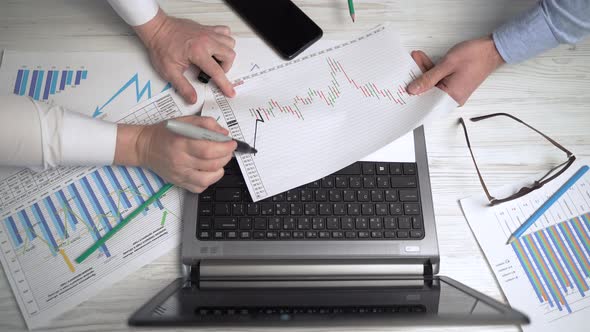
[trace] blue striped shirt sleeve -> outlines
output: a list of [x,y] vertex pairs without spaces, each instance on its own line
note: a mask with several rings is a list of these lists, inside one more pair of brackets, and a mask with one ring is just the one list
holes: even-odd
[[508,63],[517,63],[533,57],[560,44],[574,44],[590,33],[590,0],[542,0],[534,7],[518,16],[512,20],[502,25],[493,32],[493,38],[497,49],[504,60]]

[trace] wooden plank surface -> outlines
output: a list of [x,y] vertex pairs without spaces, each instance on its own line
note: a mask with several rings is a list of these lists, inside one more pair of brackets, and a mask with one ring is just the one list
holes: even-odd
[[[477,90],[466,105],[456,110],[448,117],[426,126],[426,134],[441,259],[441,274],[449,276],[501,301],[505,301],[500,289],[459,208],[458,199],[481,192],[480,187],[457,121],[460,116],[467,117],[495,112],[508,112],[520,117],[573,151],[579,157],[589,157],[590,151],[590,41],[574,45],[565,45],[519,65],[502,67]],[[338,39],[350,38],[380,23],[390,22],[399,33],[403,43],[409,50],[420,48],[436,58],[442,56],[454,43],[488,34],[497,26],[536,2],[532,0],[522,1],[510,0],[382,1],[370,0],[356,1],[357,23],[350,23],[346,1],[324,0],[294,0],[302,9],[323,28],[325,38]],[[0,5],[0,49],[52,51],[142,51],[143,47],[132,32],[104,1],[27,0],[23,1],[3,1]],[[56,331],[130,331],[126,323],[128,316],[149,298],[180,274],[178,249],[169,253],[55,320],[48,329]],[[544,170],[563,156],[533,133],[504,119],[471,127],[473,142],[487,183],[493,188]],[[204,24],[221,24],[230,26],[235,36],[253,37],[252,31],[220,0],[160,1],[161,7],[171,15],[192,19]],[[0,278],[0,331],[20,331],[26,329],[6,277],[2,274]],[[474,328],[445,327],[401,328],[351,328],[346,331],[406,331],[411,330],[468,331]],[[516,331],[517,327],[485,327],[478,331]],[[209,332],[228,329],[203,329]],[[327,329],[305,329],[310,331]]]

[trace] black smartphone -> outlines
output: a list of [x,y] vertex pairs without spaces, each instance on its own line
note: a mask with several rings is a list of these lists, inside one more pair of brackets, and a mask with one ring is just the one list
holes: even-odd
[[320,27],[314,22],[300,9],[291,0],[225,0],[259,35],[279,53],[282,58],[289,60],[295,57],[315,42],[320,39],[323,33]]

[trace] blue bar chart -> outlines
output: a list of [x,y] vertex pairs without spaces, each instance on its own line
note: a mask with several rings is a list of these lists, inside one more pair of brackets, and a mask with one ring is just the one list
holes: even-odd
[[550,307],[563,312],[572,313],[571,303],[567,300],[568,294],[575,294],[583,298],[588,295],[590,279],[590,212],[551,226],[541,230],[525,235],[512,243],[512,247],[534,291],[539,303],[548,303]]
[[[71,237],[89,233],[94,241],[98,240],[121,221],[124,214],[137,206],[161,187],[164,183],[156,174],[150,171],[138,168],[133,168],[134,177],[125,167],[106,166],[95,170],[76,181],[5,218],[5,225],[15,249],[21,248],[27,241],[31,242],[38,238],[53,256],[64,255],[62,250],[66,249]],[[107,258],[112,255],[106,245],[101,248],[101,253]],[[163,202],[157,201],[152,208],[164,210]]]
[[70,87],[74,87],[80,85],[82,81],[87,79],[88,75],[88,71],[84,69],[72,70],[56,70],[30,69],[24,68],[18,69],[14,85],[13,94],[23,96],[27,95],[36,100],[47,100],[53,95]]

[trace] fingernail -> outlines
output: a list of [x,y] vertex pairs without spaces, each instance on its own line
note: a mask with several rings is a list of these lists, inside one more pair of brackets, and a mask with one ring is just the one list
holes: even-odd
[[415,82],[412,82],[408,85],[407,89],[410,94],[418,94],[420,89],[420,87],[419,83]]

